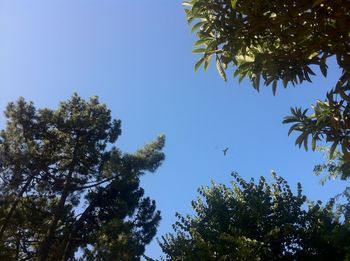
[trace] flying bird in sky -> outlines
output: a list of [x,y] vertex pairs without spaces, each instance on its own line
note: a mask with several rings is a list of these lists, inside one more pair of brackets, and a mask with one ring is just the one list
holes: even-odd
[[225,157],[229,148],[228,146],[227,148],[226,148],[222,150],[224,154]]

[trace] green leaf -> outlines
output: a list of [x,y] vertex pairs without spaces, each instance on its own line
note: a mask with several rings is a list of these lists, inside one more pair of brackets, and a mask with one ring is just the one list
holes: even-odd
[[207,55],[204,63],[204,69],[206,72],[209,66],[212,55],[208,55],[208,57]]
[[304,75],[302,69],[300,69],[297,71],[297,75],[299,79],[300,85],[302,83],[304,79]]
[[297,127],[301,127],[301,124],[299,123],[295,123],[297,124],[292,125],[289,130],[288,133],[288,137],[295,129],[296,131]]
[[238,69],[237,68],[234,72],[234,77],[235,77],[239,75],[240,75],[240,70]]
[[194,17],[193,16],[189,16],[188,18],[187,16],[187,21],[188,25],[190,25],[194,19]]
[[272,86],[273,95],[275,96],[276,95],[277,85],[277,80],[274,80]]
[[308,151],[308,135],[306,135],[304,139],[304,140],[303,144],[306,151]]
[[300,148],[305,138],[306,136],[307,138],[307,133],[301,133],[303,134],[299,135],[295,142],[295,145],[298,145]]
[[205,57],[203,57],[197,61],[195,65],[195,70],[196,72],[205,60]]
[[253,79],[253,87],[258,91],[259,91],[260,83],[260,75],[261,77],[260,73],[256,75],[255,76]]
[[203,4],[204,3],[202,3],[199,1],[198,1],[194,3],[192,7],[192,12],[193,16],[197,17],[199,14],[198,14],[201,9],[201,8]]
[[211,39],[209,38],[203,38],[205,39],[200,39],[194,43],[194,47],[202,45],[206,43]]
[[197,49],[193,49],[192,52],[195,53],[204,53],[206,50],[206,48],[199,48]]
[[263,77],[265,81],[264,85],[265,83],[265,86],[267,86],[272,82],[274,81],[274,78],[271,77],[269,78],[267,80],[263,74]]
[[284,77],[283,80],[283,84],[284,88],[286,88],[288,84],[288,80],[287,77]]
[[311,83],[312,81],[308,75],[308,74],[305,70],[304,72],[304,76],[307,81]]
[[328,66],[326,64],[326,59],[325,54],[321,59],[320,63],[319,67],[320,65],[320,69],[322,73],[324,76],[325,77],[327,77],[327,70]]
[[204,23],[202,20],[201,22],[199,22],[192,26],[191,32],[193,32],[199,29]]
[[220,60],[218,56],[216,58],[216,67],[218,71],[220,76],[225,82],[227,81],[226,74],[223,68]]
[[332,159],[336,148],[338,143],[336,140],[332,145],[330,149],[330,150],[329,154],[331,159]]
[[310,60],[317,56],[319,53],[320,52],[314,52],[307,58]]

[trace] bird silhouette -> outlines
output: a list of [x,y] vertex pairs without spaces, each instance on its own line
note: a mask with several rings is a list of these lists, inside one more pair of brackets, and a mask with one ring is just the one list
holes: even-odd
[[222,150],[224,154],[225,157],[229,148],[228,146],[227,148],[226,148]]

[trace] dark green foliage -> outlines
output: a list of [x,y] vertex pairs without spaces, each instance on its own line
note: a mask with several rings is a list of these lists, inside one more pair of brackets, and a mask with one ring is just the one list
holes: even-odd
[[165,143],[164,135],[133,154],[123,154],[113,146],[121,132],[120,121],[112,120],[110,110],[95,97],[86,102],[76,94],[66,102],[62,102],[57,110],[45,109],[36,110],[32,103],[28,103],[22,98],[15,103],[10,103],[5,112],[7,119],[7,127],[0,134],[0,260],[74,260],[75,253],[80,249],[84,253],[79,260],[139,260],[148,244],[154,236],[160,219],[160,213],[156,209],[155,202],[144,196],[144,192],[140,185],[140,177],[146,172],[154,172],[165,158],[161,150]]
[[[274,174],[274,183],[270,186],[262,176],[256,184],[253,179],[248,182],[242,179],[238,174],[234,173],[232,187],[213,183],[211,187],[204,187],[199,190],[200,197],[191,204],[196,214],[184,216],[177,214],[178,221],[174,225],[174,234],[168,234],[160,240],[160,245],[165,255],[166,260],[318,260],[344,260],[350,257],[350,229],[347,217],[349,212],[339,208],[338,212],[333,213],[334,205],[334,200],[323,207],[320,202],[307,204],[307,199],[302,193],[299,183],[297,194],[293,194],[287,182]],[[340,222],[345,216],[347,222]]]
[[227,81],[227,70],[230,66],[234,68],[234,76],[238,76],[240,81],[246,77],[250,79],[254,88],[258,91],[262,85],[271,86],[274,95],[280,81],[286,89],[289,83],[296,85],[306,81],[311,82],[312,76],[316,75],[313,70],[319,68],[320,72],[327,77],[327,59],[335,57],[342,74],[335,87],[330,89],[325,102],[318,101],[313,108],[314,113],[310,115],[300,109],[293,109],[291,118],[286,116],[285,123],[295,122],[290,131],[297,131],[302,132],[295,144],[308,146],[308,141],[312,141],[312,148],[315,149],[317,141],[322,139],[332,144],[332,152],[339,144],[345,161],[350,163],[350,92],[350,1],[340,0],[329,1],[321,0],[287,0],[283,1],[275,0],[270,1],[254,0],[243,1],[239,0],[191,0],[183,3],[185,7],[186,17],[189,23],[193,23],[192,31],[196,32],[198,39],[194,45],[193,53],[202,53],[202,56],[195,66],[196,71],[202,64],[207,70],[211,57],[215,57],[217,70],[222,78]]

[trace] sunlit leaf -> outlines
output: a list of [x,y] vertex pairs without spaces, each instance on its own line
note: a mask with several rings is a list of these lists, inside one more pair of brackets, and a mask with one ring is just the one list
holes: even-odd
[[313,3],[312,7],[313,7],[317,6],[326,1],[327,0],[317,0]]
[[193,32],[199,29],[204,23],[205,22],[200,22],[196,23],[196,24],[192,26],[191,32]]
[[192,7],[192,4],[191,4],[187,2],[182,2],[182,5],[188,7]]
[[217,55],[216,62],[216,67],[218,71],[221,78],[225,81],[227,81],[226,74],[222,66],[220,59],[219,59]]
[[234,10],[236,8],[237,2],[239,0],[231,0],[231,5]]
[[206,48],[199,48],[197,49],[193,49],[192,52],[195,53],[204,53],[206,50]]

